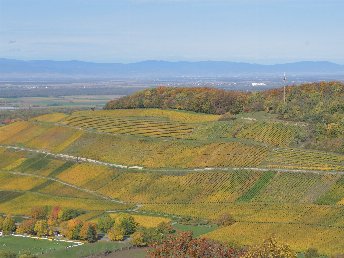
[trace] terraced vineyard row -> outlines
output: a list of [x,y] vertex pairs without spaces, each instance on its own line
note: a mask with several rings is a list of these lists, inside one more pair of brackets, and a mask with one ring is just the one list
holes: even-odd
[[32,206],[62,206],[60,207],[79,209],[94,211],[115,210],[124,210],[131,206],[128,206],[114,203],[110,201],[102,200],[90,199],[74,197],[64,197],[48,194],[39,193],[33,192],[26,192],[21,195],[8,201],[0,203],[0,210],[2,213],[13,214],[27,214],[31,212]]
[[[259,167],[332,171],[342,171],[344,167],[343,162],[344,156],[339,154],[333,154],[294,148],[284,148],[272,150],[271,147],[265,147],[256,143],[239,139],[232,141],[218,139],[211,143],[207,140],[180,140],[176,141],[164,140],[154,137],[140,137],[125,135],[98,134],[63,126],[57,126],[53,123],[39,122],[26,122],[22,121],[0,128],[0,143],[6,145],[21,145],[29,148],[45,150],[55,153],[65,153],[70,155],[130,166],[141,166],[149,168],[169,168],[226,167]],[[143,119],[149,121],[150,125],[143,125],[149,128],[155,123],[168,125],[169,127],[179,125],[186,128],[193,127],[193,123],[178,122],[156,117],[135,117],[115,116],[117,110],[113,115],[103,116],[96,116],[91,119],[100,119],[101,122],[95,122],[94,126],[98,126],[110,119],[127,121],[134,124]],[[86,117],[90,119],[92,113],[82,112],[66,117],[65,121]],[[221,126],[210,127],[215,130],[228,129],[228,125],[222,121]],[[135,133],[143,129],[136,125],[132,127]],[[173,137],[178,137],[182,134],[182,130],[175,133]],[[98,111],[111,115],[113,111]],[[44,117],[44,121],[50,118]],[[62,117],[58,115],[56,119]]]
[[61,152],[71,144],[83,135],[83,131],[65,127],[61,127],[55,126],[51,124],[37,124],[33,122],[21,121],[9,125],[5,127],[0,127],[0,143],[10,145],[24,145],[30,148],[43,149],[50,150],[56,152]]
[[277,146],[289,146],[293,142],[298,130],[301,130],[301,128],[296,126],[290,125],[286,125],[282,123],[272,122],[255,122],[253,123],[247,123],[236,133],[236,137],[239,138],[251,139],[256,141],[265,143]]
[[193,127],[189,124],[184,123],[159,120],[155,118],[120,118],[101,116],[74,116],[72,115],[64,120],[64,124],[78,128],[95,130],[99,132],[111,133],[116,134],[121,134],[140,135],[158,137],[170,137],[181,138],[189,134],[193,131]]
[[145,109],[126,109],[108,110],[86,111],[81,111],[73,113],[73,115],[80,116],[86,115],[87,116],[102,116],[118,118],[139,118],[143,119],[147,118],[160,120],[167,121],[189,123],[195,123],[216,121],[222,116],[216,115],[200,113],[191,112],[178,110],[150,109],[143,108]]
[[[216,219],[221,213],[229,213],[238,221],[233,228],[225,228],[214,232],[208,236],[217,239],[220,235],[227,236],[223,240],[230,242],[235,238],[242,241],[240,232],[251,235],[250,243],[254,243],[264,235],[275,234],[282,242],[291,239],[290,244],[295,244],[295,248],[302,248],[310,245],[317,248],[325,253],[335,252],[340,246],[334,236],[341,236],[344,225],[344,206],[342,205],[344,196],[344,176],[331,173],[316,174],[310,173],[289,173],[240,170],[236,171],[182,172],[130,172],[92,164],[82,163],[82,164],[49,158],[38,154],[29,154],[22,151],[15,152],[0,148],[0,161],[5,157],[11,157],[8,162],[2,162],[0,169],[8,168],[0,174],[0,196],[0,212],[22,214],[29,212],[33,202],[37,205],[60,205],[88,210],[99,215],[99,211],[112,210],[123,210],[131,206],[111,203],[107,201],[90,197],[76,190],[48,180],[29,180],[25,177],[21,178],[19,174],[9,176],[12,170],[17,171],[25,171],[38,176],[42,175],[56,178],[64,182],[74,184],[83,188],[93,190],[110,197],[136,203],[145,203],[141,209],[158,213],[200,217],[208,219]],[[324,239],[324,234],[316,233],[320,230],[328,234],[327,238],[335,247],[327,248],[321,243],[320,239]],[[309,237],[301,238],[301,233],[285,234],[287,229],[299,232],[307,230]],[[158,223],[151,219],[147,220],[141,216],[141,223]],[[297,241],[303,241],[304,246],[296,245]],[[13,184],[11,180],[14,180],[20,184]],[[1,183],[3,179],[9,184]],[[306,242],[310,239],[314,242]]]
[[[176,174],[156,172],[127,172],[108,167],[85,163],[81,164],[49,158],[37,154],[33,157],[26,157],[23,152],[4,151],[0,156],[5,157],[12,157],[9,162],[3,163],[0,169],[4,170],[0,178],[0,182],[4,181],[1,190],[11,191],[16,190],[24,191],[34,189],[39,192],[53,194],[63,194],[67,196],[82,195],[54,183],[45,184],[45,180],[38,178],[22,177],[18,175],[9,175],[7,171],[21,171],[39,176],[56,177],[61,180],[84,188],[97,191],[102,194],[113,198],[122,199],[130,202],[151,203],[196,203],[200,202],[207,203],[235,202],[298,203],[342,203],[344,193],[342,185],[343,175],[329,174],[272,172],[253,171],[245,170],[241,171],[181,172]],[[82,197],[86,197],[83,193]]]
[[325,170],[344,171],[344,155],[328,153],[317,151],[306,150],[293,148],[287,148],[283,149],[279,148],[274,150],[273,150],[263,164],[268,167],[275,168],[287,168],[294,169],[301,168],[311,170]]

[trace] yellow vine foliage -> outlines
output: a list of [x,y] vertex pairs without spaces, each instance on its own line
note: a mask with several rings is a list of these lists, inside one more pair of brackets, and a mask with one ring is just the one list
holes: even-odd
[[111,201],[77,198],[66,197],[62,197],[51,195],[36,193],[26,192],[26,193],[16,198],[11,200],[10,202],[0,203],[0,210],[5,213],[18,214],[29,214],[32,208],[32,205],[39,206],[58,206],[66,208],[82,209],[85,210],[92,211],[117,210],[126,209],[131,206],[110,202]]
[[229,243],[235,242],[240,244],[253,246],[259,244],[264,239],[273,235],[279,242],[288,243],[291,249],[295,250],[304,251],[311,247],[318,249],[319,253],[328,254],[340,253],[343,251],[344,245],[342,240],[344,236],[344,228],[329,228],[315,225],[297,224],[273,223],[258,223],[238,222],[230,226],[218,229],[202,236],[212,239]]
[[[144,215],[128,214],[133,217],[136,223],[137,223],[141,226],[148,228],[156,227],[161,223],[167,223],[171,221],[171,219],[162,217],[148,216]],[[113,219],[118,220],[126,213],[110,213],[110,215]]]
[[0,127],[0,142],[2,142],[7,139],[11,138],[25,129],[30,125],[28,122],[23,121],[19,121],[6,126]]
[[36,117],[33,118],[32,121],[47,122],[57,122],[63,119],[69,115],[62,113],[53,113],[51,114],[47,114]]
[[3,172],[4,173],[0,173],[0,188],[1,190],[14,191],[24,191],[29,190],[36,186],[45,182],[45,179],[31,177],[29,176],[25,176],[15,175]]
[[56,146],[54,150],[56,152],[61,152],[69,146],[80,138],[83,134],[83,132],[81,131],[75,131],[70,137],[65,140],[59,145]]
[[26,158],[20,158],[16,160],[4,168],[3,169],[8,171],[13,170],[14,170],[18,167],[26,160],[28,159]]
[[81,186],[91,181],[91,184],[94,179],[96,180],[100,175],[103,178],[108,181],[112,174],[113,169],[103,166],[96,165],[85,163],[82,164],[77,164],[58,175],[58,178],[66,182],[71,183],[75,185]]
[[110,110],[84,111],[74,112],[73,115],[86,115],[99,116],[122,117],[152,117],[163,118],[167,120],[173,121],[193,123],[204,122],[216,121],[222,116],[217,115],[198,113],[185,111],[175,110],[151,109],[119,109],[117,110]]

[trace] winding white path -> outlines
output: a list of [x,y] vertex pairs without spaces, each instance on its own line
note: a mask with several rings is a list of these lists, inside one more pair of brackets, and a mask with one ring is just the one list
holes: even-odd
[[123,165],[91,159],[84,157],[74,156],[66,154],[48,152],[48,151],[36,149],[32,149],[24,147],[13,146],[9,145],[0,145],[2,147],[8,149],[38,153],[66,160],[70,160],[76,162],[85,162],[94,164],[123,169],[140,170],[155,172],[188,172],[201,171],[201,172],[218,170],[223,171],[227,171],[246,170],[267,172],[269,171],[289,173],[301,173],[324,174],[337,174],[344,175],[344,171],[329,171],[315,170],[293,169],[275,168],[253,167],[217,167],[209,168],[179,169],[155,169],[145,168],[141,166],[129,166]]

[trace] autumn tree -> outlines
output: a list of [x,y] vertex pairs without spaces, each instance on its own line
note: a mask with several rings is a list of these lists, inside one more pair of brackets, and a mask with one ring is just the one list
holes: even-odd
[[116,224],[107,232],[108,238],[112,241],[120,241],[124,240],[125,232],[125,230],[120,226]]
[[35,232],[35,228],[36,220],[32,219],[28,219],[30,220],[25,220],[17,227],[16,232],[19,234],[34,234]]
[[212,240],[204,239],[193,238],[192,232],[184,232],[174,235],[169,235],[162,243],[158,244],[154,244],[150,250],[150,257],[188,257],[192,258],[205,257],[224,257],[229,258],[240,257],[242,251],[231,248]]
[[53,207],[49,215],[48,220],[48,225],[51,226],[57,226],[59,218],[59,214],[61,210],[62,209],[58,206],[54,206],[56,207]]
[[44,206],[40,206],[38,207],[34,207],[32,208],[30,213],[30,217],[36,220],[42,220],[47,219],[48,211],[48,207]]
[[80,230],[80,239],[85,240],[91,243],[97,241],[97,235],[96,224],[87,222],[83,224]]
[[80,239],[80,232],[82,225],[83,227],[83,222],[77,219],[70,219],[72,220],[67,221],[65,225],[62,225],[63,231],[62,231],[63,233],[67,238],[76,240]]
[[188,87],[156,87],[158,88],[149,89],[115,100],[111,101],[106,105],[105,109],[132,108],[153,108],[176,109],[198,112],[216,114],[223,114],[227,112],[234,114],[236,114],[242,111],[249,95],[250,94],[237,91],[227,91],[220,89],[201,87],[190,88]]
[[35,224],[34,229],[35,233],[39,236],[44,236],[48,235],[49,231],[49,229],[48,224],[46,220],[38,220]]

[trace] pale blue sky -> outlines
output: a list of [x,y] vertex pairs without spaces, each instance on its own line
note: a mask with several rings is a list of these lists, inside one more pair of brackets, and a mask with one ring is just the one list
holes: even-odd
[[306,60],[327,60],[344,64],[344,0],[338,0],[169,0],[0,0],[0,58],[69,60],[73,59],[100,62],[131,62],[143,60],[219,60],[264,63],[273,63]]

